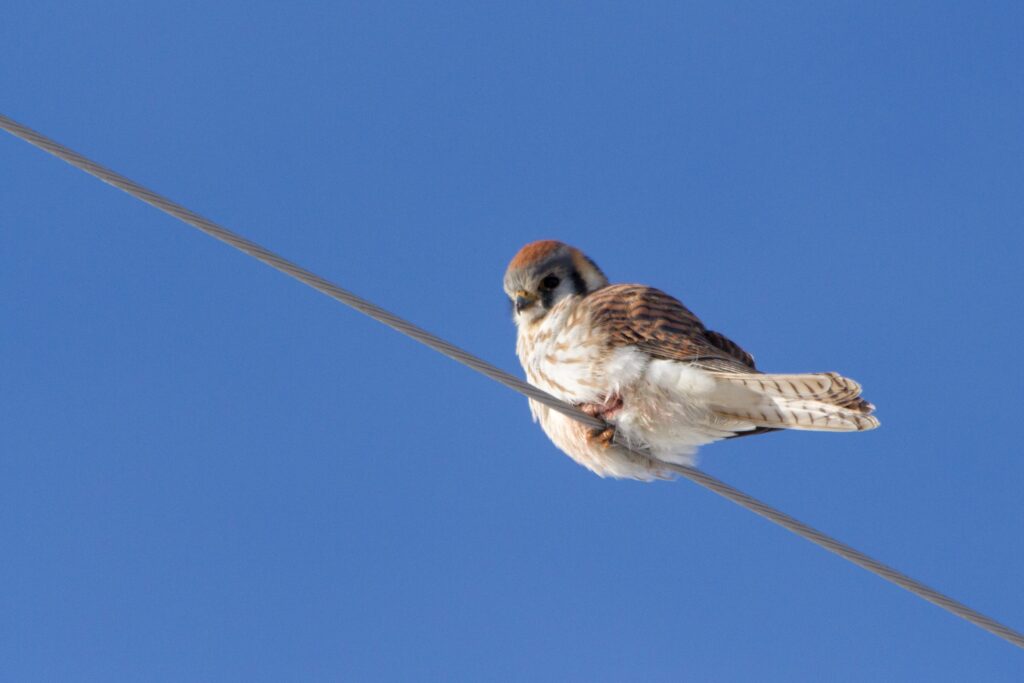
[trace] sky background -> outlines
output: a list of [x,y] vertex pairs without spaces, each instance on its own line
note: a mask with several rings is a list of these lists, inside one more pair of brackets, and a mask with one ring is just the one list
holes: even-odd
[[[506,263],[524,242],[555,237],[582,248],[616,281],[643,282],[669,291],[775,371],[842,371],[863,383],[883,428],[860,435],[784,433],[705,447],[701,463],[706,470],[1020,630],[1024,627],[1024,455],[1021,451],[1024,217],[1024,10],[1019,3],[183,3],[13,3],[0,24],[0,110],[518,375],[513,328],[500,283]],[[688,482],[646,484],[599,479],[558,452],[532,422],[524,399],[5,134],[0,136],[0,679],[13,681],[504,680],[561,681],[1022,680],[1024,653]]]

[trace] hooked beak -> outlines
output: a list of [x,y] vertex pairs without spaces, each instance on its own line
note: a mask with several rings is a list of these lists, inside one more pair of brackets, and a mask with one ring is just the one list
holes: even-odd
[[514,304],[516,312],[520,313],[524,310],[529,307],[537,300],[536,296],[524,290],[518,290],[516,293]]

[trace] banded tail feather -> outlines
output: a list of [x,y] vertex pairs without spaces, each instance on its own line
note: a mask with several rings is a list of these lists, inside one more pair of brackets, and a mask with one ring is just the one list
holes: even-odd
[[872,415],[875,406],[860,397],[861,388],[858,382],[835,373],[785,374],[735,373],[713,372],[717,385],[712,407],[717,415],[723,418],[748,422],[758,428],[779,428],[820,431],[865,431],[879,427],[879,420]]

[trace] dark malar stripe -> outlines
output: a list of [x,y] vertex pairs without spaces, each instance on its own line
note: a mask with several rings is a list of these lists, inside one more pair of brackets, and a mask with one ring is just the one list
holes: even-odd
[[585,281],[581,274],[574,268],[571,272],[571,277],[575,292],[578,295],[583,295],[587,293],[587,289]]

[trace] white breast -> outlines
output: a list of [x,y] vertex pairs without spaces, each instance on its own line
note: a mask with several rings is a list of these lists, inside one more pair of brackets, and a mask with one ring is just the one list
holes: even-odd
[[517,354],[530,382],[564,401],[575,404],[600,401],[604,389],[600,369],[607,354],[600,339],[589,325],[581,324],[577,311],[579,301],[578,297],[568,297],[555,306],[541,321],[520,327],[517,342]]

